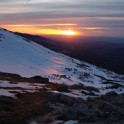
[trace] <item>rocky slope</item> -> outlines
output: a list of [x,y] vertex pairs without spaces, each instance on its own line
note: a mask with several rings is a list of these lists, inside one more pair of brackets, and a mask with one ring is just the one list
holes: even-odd
[[[0,87],[1,90],[1,88],[5,89],[10,92],[9,96],[0,96],[0,123],[3,124],[85,124],[110,124],[108,123],[117,124],[123,124],[124,122],[124,94],[120,94],[120,95],[114,92],[110,92],[104,95],[86,99],[86,100],[79,97],[75,97],[67,95],[64,94],[66,93],[70,93],[71,95],[71,89],[75,90],[79,89],[83,91],[82,87],[76,86],[69,86],[61,84],[57,84],[49,82],[50,81],[45,78],[44,78],[37,76],[29,78],[22,77],[16,74],[2,73],[0,73],[0,77],[1,81],[5,83],[6,80],[6,87]],[[90,86],[89,91],[92,89]],[[8,84],[7,82],[9,82],[9,86]],[[26,87],[23,86],[25,85]]]

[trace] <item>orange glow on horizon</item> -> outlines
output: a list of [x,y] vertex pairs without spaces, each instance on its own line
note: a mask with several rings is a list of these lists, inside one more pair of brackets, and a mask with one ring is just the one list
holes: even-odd
[[[71,30],[59,29],[53,28],[49,28],[45,27],[47,28],[41,28],[43,27],[40,28],[36,26],[30,25],[23,25],[19,24],[17,25],[6,25],[2,28],[5,28],[12,31],[17,32],[26,33],[38,35],[63,35],[74,36],[79,34],[75,31]],[[63,25],[61,24],[55,24],[58,25]],[[66,24],[64,25],[68,25],[70,24]]]

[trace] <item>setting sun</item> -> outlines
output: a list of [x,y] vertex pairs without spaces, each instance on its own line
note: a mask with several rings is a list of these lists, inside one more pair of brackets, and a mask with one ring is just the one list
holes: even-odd
[[75,35],[77,35],[75,34],[77,33],[72,30],[65,30],[67,31],[63,31],[59,34],[66,35],[72,35],[70,36]]

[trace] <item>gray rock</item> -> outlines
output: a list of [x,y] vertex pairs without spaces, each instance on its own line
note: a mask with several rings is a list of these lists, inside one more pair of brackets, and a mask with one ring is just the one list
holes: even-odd
[[64,92],[70,92],[68,88],[66,87],[68,86],[62,86],[58,87],[57,91]]
[[34,82],[39,82],[44,83],[42,82],[46,83],[50,81],[49,80],[48,78],[44,78],[40,76],[35,76],[28,79],[30,79],[36,81]]
[[118,106],[112,104],[108,102],[103,101],[101,102],[102,106],[103,109],[108,111],[113,114],[119,117],[119,118],[123,118],[124,120],[124,110],[122,109]]
[[108,96],[113,95],[119,95],[114,91],[112,91],[105,94],[106,95]]
[[83,121],[89,122],[90,121],[95,121],[96,119],[96,114],[91,112],[87,105],[85,103],[83,99],[77,98],[79,99],[75,100],[75,103],[62,115],[64,115],[66,119],[73,119]]
[[55,103],[58,102],[64,104],[69,105],[69,106],[73,104],[74,100],[74,98],[72,98],[63,94],[57,93],[59,94],[50,94],[48,97],[48,101]]
[[84,86],[84,89],[89,91],[91,92],[95,91],[93,92],[99,92],[99,90],[97,88],[89,86]]
[[97,114],[98,117],[100,117],[104,116],[104,112],[97,108],[98,107],[93,106],[90,108],[90,112],[93,113]]
[[64,110],[65,112],[68,108],[69,107],[65,105],[60,103],[55,103],[53,104],[49,103],[49,108],[53,109],[55,113],[59,114],[58,115],[63,113]]

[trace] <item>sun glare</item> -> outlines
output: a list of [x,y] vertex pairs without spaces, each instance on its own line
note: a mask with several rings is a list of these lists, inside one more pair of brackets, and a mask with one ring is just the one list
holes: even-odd
[[77,33],[72,30],[65,30],[67,31],[63,31],[59,34],[66,35],[71,35],[69,36],[77,35],[75,34]]
[[25,33],[36,34],[40,35],[38,34],[43,35],[61,35],[72,36],[79,35],[79,32],[77,32],[73,30],[69,29],[71,30],[64,30],[60,29],[62,30],[59,29],[45,28],[40,29],[36,27],[34,27],[31,25],[24,25],[20,24],[17,24],[13,25],[6,25],[3,27],[9,30],[11,30],[15,32],[20,32]]

